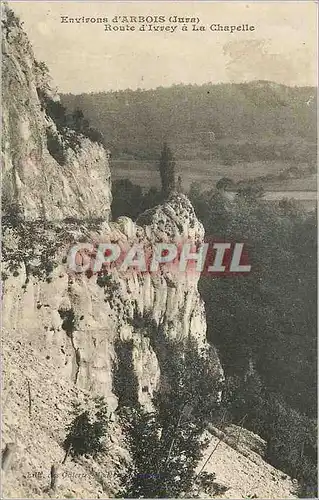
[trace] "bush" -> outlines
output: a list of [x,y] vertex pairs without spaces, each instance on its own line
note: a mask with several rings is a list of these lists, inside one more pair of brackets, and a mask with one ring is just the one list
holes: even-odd
[[44,74],[48,74],[49,73],[49,69],[47,65],[44,61],[35,61],[35,64],[38,69]]
[[317,497],[317,453],[316,422],[305,415],[289,407],[278,395],[270,394],[260,409],[261,433],[268,441],[268,446],[266,459],[277,468],[280,468],[299,481],[303,491],[307,490],[310,497]]
[[128,179],[121,179],[113,182],[112,185],[112,193],[113,197],[112,206],[112,215],[115,220],[120,216],[127,216],[134,220],[143,212],[159,204],[163,201],[163,195],[156,188],[152,187],[148,191],[144,192],[140,186],[133,183]]
[[56,134],[55,134],[49,129],[46,130],[47,146],[48,150],[51,156],[62,166],[65,164],[66,160],[66,155],[65,148],[60,137]]
[[269,204],[261,200],[257,183],[242,188],[240,194],[231,202],[215,191],[202,192],[194,184],[190,193],[198,218],[203,221],[206,233],[224,241],[245,241],[253,271],[245,277],[214,280],[204,276],[200,280],[200,289],[206,305],[208,336],[217,347],[228,382],[228,409],[236,425],[245,416],[245,425],[268,441],[268,461],[299,480],[304,492],[310,491],[315,483],[316,467],[315,449],[316,431],[313,424],[317,410],[317,376],[316,285],[317,225],[316,214],[304,212],[297,203],[289,201]]
[[6,16],[6,21],[2,20],[3,26],[6,29],[13,27],[19,27],[20,25],[20,20],[18,16],[14,13],[14,11],[7,6],[5,6]]
[[96,129],[90,126],[89,121],[85,118],[83,113],[80,109],[76,109],[72,114],[67,115],[66,120],[69,127],[76,132],[83,135],[88,138],[92,141],[102,144],[104,143],[104,139],[101,133]]
[[3,212],[2,219],[4,226],[11,227],[18,227],[21,222],[24,219],[23,214],[23,207],[18,203],[14,201],[3,199],[2,208]]
[[233,180],[227,177],[222,177],[216,184],[216,189],[219,190],[225,190],[230,189],[235,187],[235,184]]
[[[44,89],[37,87],[37,92],[41,107],[53,121],[57,127],[58,134],[54,134],[50,129],[47,129],[47,143],[50,154],[56,159],[60,165],[64,165],[65,161],[65,148],[69,148],[74,149],[81,144],[78,135],[82,135],[88,138],[93,142],[103,145],[104,141],[102,134],[96,129],[90,126],[89,121],[85,119],[82,110],[75,110],[72,114],[67,113],[65,106],[62,105],[60,101],[53,100]],[[44,71],[47,69],[44,63],[37,63],[39,68]]]
[[67,434],[63,444],[66,454],[65,461],[69,453],[73,458],[84,455],[90,455],[94,457],[103,450],[102,438],[106,436],[108,425],[108,412],[107,405],[103,398],[95,398],[94,401],[93,410],[83,410],[79,404],[73,404],[73,413],[74,417],[72,421],[66,428]]
[[240,197],[244,198],[246,201],[250,202],[254,202],[260,198],[264,196],[264,190],[262,186],[255,185],[251,184],[250,185],[248,184],[249,185],[240,186],[237,193],[237,196]]

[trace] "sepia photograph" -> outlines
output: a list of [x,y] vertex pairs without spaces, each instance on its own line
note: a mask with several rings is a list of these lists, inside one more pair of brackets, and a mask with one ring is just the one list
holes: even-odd
[[317,441],[317,160],[318,4],[314,1],[221,1],[1,0],[2,57],[1,198],[1,499],[109,499],[114,498],[283,499],[318,498]]

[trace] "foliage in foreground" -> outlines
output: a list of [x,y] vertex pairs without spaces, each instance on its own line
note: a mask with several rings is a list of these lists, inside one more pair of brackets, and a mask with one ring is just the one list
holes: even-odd
[[94,400],[92,409],[83,409],[83,406],[79,403],[73,403],[73,419],[67,427],[66,430],[67,434],[63,444],[63,446],[67,454],[66,457],[70,455],[74,458],[84,455],[90,455],[94,457],[103,450],[103,438],[106,436],[108,427],[108,412],[107,405],[103,398],[96,397]]
[[214,474],[204,474],[197,478],[196,469],[208,444],[207,440],[202,437],[208,421],[213,421],[218,418],[220,410],[218,399],[220,383],[214,371],[207,353],[198,353],[198,349],[191,341],[186,348],[172,343],[159,358],[165,377],[154,399],[154,412],[147,413],[140,405],[121,407],[120,415],[132,458],[132,462],[129,472],[124,479],[123,491],[119,494],[134,498],[174,498],[182,494],[195,495],[196,489],[204,482],[208,491],[208,484],[214,489]]

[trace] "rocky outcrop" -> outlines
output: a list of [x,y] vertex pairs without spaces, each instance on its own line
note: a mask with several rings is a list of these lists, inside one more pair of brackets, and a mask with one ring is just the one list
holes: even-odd
[[100,143],[91,141],[83,135],[76,134],[76,141],[71,129],[63,125],[63,110],[59,103],[59,97],[51,86],[49,74],[45,64],[36,61],[30,44],[18,20],[10,9],[4,5],[2,15],[3,36],[2,107],[3,202],[5,211],[10,212],[18,210],[27,219],[47,218],[54,221],[68,217],[89,218],[108,218],[110,213],[111,191],[109,155]]
[[[203,238],[203,230],[188,199],[182,195],[177,195],[136,224],[126,217],[114,222],[96,224],[94,228],[72,222],[62,224],[24,221],[14,225],[9,222],[4,231],[4,258],[3,331],[5,339],[5,366],[4,370],[6,407],[5,441],[17,443],[19,460],[6,483],[6,490],[10,494],[38,496],[45,488],[48,463],[63,460],[63,451],[61,446],[72,401],[97,395],[105,397],[111,414],[116,410],[118,403],[126,397],[139,402],[147,409],[152,409],[152,398],[155,390],[159,389],[165,370],[161,364],[160,350],[172,339],[182,344],[191,338],[201,347],[208,348],[206,341],[206,324],[203,304],[197,289],[198,276],[193,275],[181,277],[164,271],[157,274],[133,272],[126,274],[115,268],[110,274],[75,274],[68,271],[66,257],[72,244],[79,241],[120,242],[130,245],[137,241],[146,246],[162,239],[164,233],[178,238]],[[118,475],[120,456],[127,460],[127,451],[121,440],[121,431],[115,421],[113,425],[111,451],[100,465],[91,460],[74,468],[81,478],[75,489],[71,480],[73,467],[69,464],[64,469],[63,487],[59,491],[76,492],[77,497],[92,496],[92,491],[113,494],[117,487],[115,470]],[[28,421],[28,401],[26,381],[32,379],[33,427]],[[41,259],[49,247],[53,250],[49,257],[50,266],[45,269],[45,260]],[[217,378],[222,376],[221,366],[215,353],[215,366]],[[32,477],[32,470],[41,471],[41,479]],[[156,231],[156,224],[161,219],[163,226],[160,231]],[[23,409],[17,418],[17,405]],[[105,477],[101,484],[97,477]]]
[[[151,409],[153,392],[158,389],[165,371],[158,350],[157,335],[165,347],[165,340],[174,339],[182,343],[192,337],[203,347],[207,346],[205,338],[206,323],[202,302],[197,290],[198,276],[192,275],[181,280],[172,274],[161,273],[157,275],[132,273],[127,276],[119,271],[101,276],[69,273],[64,259],[72,243],[78,240],[131,243],[135,241],[146,243],[155,236],[155,242],[164,237],[162,231],[177,238],[202,238],[203,231],[186,196],[177,195],[163,205],[146,214],[135,225],[129,218],[121,218],[117,222],[102,223],[93,228],[69,224],[67,228],[63,224],[63,237],[61,242],[60,224],[39,231],[42,240],[32,242],[39,254],[41,245],[45,248],[56,238],[59,243],[52,259],[53,265],[44,276],[39,271],[41,263],[25,256],[18,268],[11,269],[13,253],[19,245],[19,232],[22,226],[8,228],[5,232],[7,278],[5,282],[3,327],[4,335],[4,441],[16,443],[18,451],[13,468],[6,476],[4,492],[6,498],[22,496],[36,498],[47,496],[51,463],[62,463],[64,454],[61,444],[65,436],[65,423],[70,420],[70,403],[97,395],[105,395],[111,412],[115,411],[120,398],[127,396],[139,401],[146,408]],[[233,426],[223,431],[210,427],[207,433],[209,444],[198,470],[205,466],[205,471],[216,475],[216,481],[211,485],[219,498],[294,498],[293,491],[296,487],[288,477],[264,462],[263,457],[266,443],[258,437],[238,427]],[[115,415],[111,416],[104,453],[97,462],[89,457],[65,464],[58,480],[58,498],[112,497],[118,490],[118,474],[123,473],[130,458]],[[217,377],[222,377],[222,370],[215,352],[215,368]],[[198,492],[201,498],[211,498],[211,490]],[[32,415],[29,414],[28,385],[31,389]],[[157,232],[153,221],[164,223],[161,232]],[[178,213],[178,218],[169,216]]]
[[[38,235],[25,221],[25,232],[32,235],[32,251],[30,256],[25,255],[19,263],[16,248],[25,243],[26,237],[20,235],[21,227],[6,229],[4,237],[6,263],[3,270],[8,274],[5,282],[3,326],[13,335],[17,335],[24,341],[31,341],[43,356],[50,355],[62,377],[77,384],[81,388],[103,395],[108,399],[110,407],[115,409],[118,395],[114,393],[114,374],[123,349],[126,349],[132,366],[131,376],[135,378],[140,402],[150,405],[154,390],[159,386],[160,368],[151,335],[161,335],[163,339],[185,342],[189,338],[194,339],[200,347],[206,347],[206,323],[203,303],[197,290],[198,274],[178,273],[163,271],[154,274],[137,270],[125,274],[115,267],[109,274],[102,275],[68,272],[66,258],[71,242],[85,241],[98,243],[121,242],[131,247],[137,242],[145,247],[160,241],[180,241],[186,238],[190,241],[201,241],[204,236],[203,227],[196,217],[192,206],[184,195],[175,195],[163,205],[146,214],[135,225],[129,218],[120,218],[118,222],[102,223],[94,229],[63,224],[63,237],[59,236],[62,225],[52,225],[51,229],[40,228]],[[36,255],[43,255],[47,247],[52,247],[55,241],[56,254],[51,256],[51,266],[45,276],[40,276],[43,262],[36,259]],[[216,354],[216,371],[222,376],[220,364]],[[14,273],[9,270],[18,263]]]
[[[4,111],[3,116],[4,194],[6,215],[4,219],[4,303],[3,326],[8,335],[20,343],[31,343],[42,358],[51,358],[62,379],[92,393],[105,396],[111,410],[115,409],[121,392],[119,378],[130,378],[131,392],[136,392],[136,398],[147,407],[151,407],[152,396],[160,381],[160,368],[154,340],[158,333],[164,341],[174,340],[182,343],[190,337],[201,347],[207,347],[204,306],[197,290],[198,275],[184,273],[180,275],[170,272],[122,273],[115,268],[110,275],[70,274],[66,258],[71,244],[81,241],[100,243],[119,242],[131,247],[136,243],[148,248],[157,242],[180,242],[186,239],[194,243],[202,241],[204,234],[203,226],[196,218],[193,207],[184,195],[176,194],[164,204],[142,215],[135,225],[127,216],[109,223],[110,203],[111,199],[108,154],[102,146],[70,128],[56,93],[51,87],[50,78],[44,64],[36,62],[29,42],[18,20],[10,9],[5,8],[3,20],[4,28]],[[216,371],[221,377],[222,371],[216,355]]]

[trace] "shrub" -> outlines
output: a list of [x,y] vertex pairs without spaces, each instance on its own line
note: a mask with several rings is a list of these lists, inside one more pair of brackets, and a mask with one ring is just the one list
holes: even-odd
[[158,191],[155,187],[151,187],[148,191],[144,192],[140,186],[133,183],[128,179],[121,179],[119,180],[115,180],[112,184],[112,193],[113,197],[112,206],[112,215],[115,220],[120,216],[127,216],[134,220],[143,212],[159,204],[163,201],[162,193]]
[[48,150],[51,156],[62,166],[65,164],[66,160],[65,149],[62,142],[61,138],[56,134],[54,133],[49,129],[46,130],[47,146]]
[[253,202],[260,198],[264,196],[264,191],[263,187],[258,185],[256,185],[250,184],[239,187],[237,194],[238,197],[243,197],[246,201]]
[[75,324],[75,320],[76,320],[73,308],[71,308],[66,310],[62,309],[58,310],[60,316],[62,320],[62,328],[70,338],[76,328]]
[[3,199],[2,209],[3,211],[3,222],[5,226],[12,227],[16,227],[20,224],[23,219],[23,207],[18,203],[14,201]]
[[[46,132],[47,136],[47,145],[50,153],[60,165],[64,165],[65,161],[65,148],[69,148],[74,149],[80,145],[80,141],[79,134],[90,139],[92,141],[103,145],[104,141],[102,134],[97,130],[89,125],[88,120],[84,118],[82,110],[76,110],[71,114],[67,113],[66,109],[59,100],[54,100],[48,95],[44,89],[37,87],[37,92],[41,107],[54,122],[57,128],[58,134],[54,134],[49,128]],[[38,66],[44,71],[47,69],[43,63],[38,63]]]
[[313,497],[317,497],[317,450],[316,427],[315,421],[288,406],[278,395],[272,394],[271,393],[260,409],[261,433],[268,441],[267,460],[276,467],[282,469],[300,482],[300,486],[302,493],[308,491],[309,496]]
[[3,25],[4,28],[19,27],[20,25],[20,21],[19,17],[15,14],[13,10],[6,6],[6,12],[7,16],[5,21],[2,21]]
[[66,428],[67,434],[63,444],[66,454],[64,462],[69,454],[74,458],[83,455],[90,455],[94,457],[103,450],[102,438],[106,436],[108,425],[108,412],[107,405],[103,398],[94,398],[93,411],[81,409],[81,405],[73,404],[73,413],[74,417],[72,421]]
[[47,65],[44,61],[35,61],[35,64],[40,71],[45,74],[49,73],[49,69]]
[[67,123],[70,128],[78,133],[88,137],[91,141],[96,142],[102,144],[104,143],[104,139],[101,133],[96,129],[90,126],[89,122],[84,116],[83,112],[79,109],[75,109],[72,114],[69,114],[66,118]]
[[222,177],[216,184],[216,189],[219,190],[226,190],[235,186],[235,184],[233,180],[227,177]]

